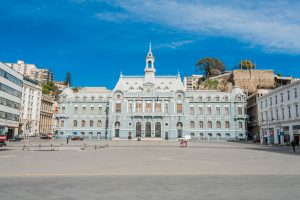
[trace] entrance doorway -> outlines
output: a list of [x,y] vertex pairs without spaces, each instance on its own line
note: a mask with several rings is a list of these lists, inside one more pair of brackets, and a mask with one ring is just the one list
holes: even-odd
[[178,138],[182,138],[182,132],[183,126],[182,122],[177,122],[177,126],[176,124],[177,130],[177,136]]
[[115,137],[119,138],[117,137],[119,137],[120,129],[120,122],[118,121],[116,122],[115,123]]
[[141,122],[137,122],[136,125],[136,137],[141,137]]
[[150,122],[146,122],[145,135],[145,137],[151,137],[151,123]]
[[155,127],[155,137],[161,137],[161,123],[160,122],[156,122]]

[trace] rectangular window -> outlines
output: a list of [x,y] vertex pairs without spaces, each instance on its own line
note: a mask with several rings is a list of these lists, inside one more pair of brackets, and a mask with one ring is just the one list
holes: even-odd
[[65,113],[65,107],[62,107],[62,113]]
[[94,101],[94,97],[92,95],[91,100],[92,101]]
[[285,118],[284,113],[284,108],[282,108],[282,119],[284,119]]
[[299,117],[298,105],[295,105],[295,109],[296,117]]
[[207,115],[211,115],[211,107],[207,107]]
[[82,114],[86,114],[86,107],[82,107]]
[[229,108],[227,107],[225,107],[225,115],[229,115]]
[[137,113],[141,113],[142,111],[142,102],[136,102],[136,111]]
[[263,102],[261,100],[260,102],[261,106],[260,104],[262,110],[263,108]]
[[279,120],[279,113],[277,109],[276,112],[276,120]]
[[98,114],[101,114],[102,112],[102,106],[98,106]]
[[90,108],[90,115],[93,115],[94,113],[94,107],[92,105]]
[[133,102],[131,100],[129,103],[129,112],[132,113],[133,111]]
[[290,91],[287,91],[287,99],[290,100]]
[[216,115],[218,115],[219,117],[220,113],[220,107],[216,107]]
[[121,103],[115,103],[115,112],[117,113],[121,113]]
[[151,113],[152,111],[152,103],[150,102],[146,102],[146,111],[147,113]]
[[267,99],[265,99],[265,105],[266,109],[268,104],[267,103]]
[[160,102],[156,102],[155,105],[155,112],[157,113],[161,113],[161,103]]
[[202,115],[203,115],[203,107],[199,107],[199,114]]
[[297,92],[297,88],[294,88],[294,96],[296,99],[298,95]]
[[166,101],[164,105],[165,105],[164,110],[165,113],[169,113],[169,103]]
[[275,97],[275,103],[276,105],[278,101],[277,100],[277,94]]
[[238,107],[238,115],[242,115],[242,107]]
[[74,114],[78,114],[78,107],[74,107]]
[[291,108],[292,107],[288,106],[288,113],[290,119],[291,117]]
[[283,97],[283,93],[281,93],[281,103],[282,103],[284,98]]
[[183,111],[182,103],[177,103],[177,113],[182,113]]
[[273,121],[274,120],[273,115],[273,111],[270,111],[271,115],[271,121]]
[[190,115],[194,115],[194,107],[191,106],[190,109]]
[[84,96],[83,99],[84,103],[86,100],[86,96]]
[[272,106],[272,96],[270,99],[270,106]]

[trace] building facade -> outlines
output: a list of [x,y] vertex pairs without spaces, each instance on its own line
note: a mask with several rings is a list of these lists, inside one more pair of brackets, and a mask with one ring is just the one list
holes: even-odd
[[266,89],[257,89],[254,93],[249,96],[247,96],[247,113],[249,117],[249,119],[247,125],[248,135],[248,139],[259,140],[260,136],[259,118],[258,103],[259,105],[258,98],[268,93],[270,91]]
[[22,92],[23,78],[20,74],[3,63],[0,62],[0,134],[6,133],[9,139],[10,138],[17,134],[19,125],[20,111]]
[[52,126],[53,120],[53,106],[54,102],[53,98],[49,95],[42,95],[40,112],[40,116],[39,131],[40,134],[48,134],[53,132]]
[[[112,91],[104,89],[100,92],[98,88],[82,88],[76,93],[69,88],[65,89],[60,97],[58,120],[59,121],[58,134],[64,137],[79,134],[91,138],[100,136],[109,139],[131,139],[139,137],[150,139],[175,139],[189,136],[207,140],[220,139],[246,139],[246,122],[247,116],[245,112],[246,106],[246,98],[242,91],[236,87],[230,92],[206,91],[189,91],[185,89],[180,77],[179,73],[174,76],[157,76],[154,65],[155,59],[150,48],[146,58],[146,65],[144,69],[144,76],[125,76],[121,75],[115,87]],[[99,97],[99,103],[94,101]],[[97,107],[100,114],[97,115]]]
[[203,75],[194,75],[190,76],[184,77],[184,81],[183,82],[185,89],[186,90],[197,90],[199,89],[199,85],[200,81],[199,79],[203,78]]
[[266,143],[283,144],[289,142],[293,140],[299,141],[300,133],[300,117],[299,113],[300,99],[300,81],[297,81],[290,84],[277,88],[262,96],[258,98],[259,102],[259,115],[260,131],[260,135],[261,141]]
[[20,126],[20,132],[28,135],[35,136],[39,134],[40,112],[41,107],[42,89],[40,85],[39,87],[38,81],[30,79],[24,76],[23,83],[23,88],[21,105]]
[[39,82],[41,84],[53,81],[53,74],[50,69],[38,69],[36,65],[34,64],[28,64],[21,60],[18,60],[17,63],[4,63],[7,65],[12,68],[16,71],[20,73],[20,74],[33,80],[35,80]]
[[52,82],[54,79],[52,71],[49,69],[37,69],[38,74],[38,78],[39,82],[43,84],[45,83]]

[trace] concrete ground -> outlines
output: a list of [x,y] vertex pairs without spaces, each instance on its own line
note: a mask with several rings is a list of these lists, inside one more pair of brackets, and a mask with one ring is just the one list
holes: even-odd
[[65,141],[41,141],[33,138],[30,142],[30,147],[23,152],[23,142],[17,143],[9,143],[8,147],[0,149],[0,199],[99,199],[243,199],[282,199],[286,198],[295,199],[300,197],[300,164],[299,147],[297,153],[293,153],[291,147],[267,147],[250,144],[219,142],[189,142],[188,148],[180,148],[178,142],[170,141],[72,141],[67,146]]

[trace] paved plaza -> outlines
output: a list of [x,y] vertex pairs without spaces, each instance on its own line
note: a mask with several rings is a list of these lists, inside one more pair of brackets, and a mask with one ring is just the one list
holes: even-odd
[[188,148],[180,148],[178,142],[172,141],[72,141],[67,145],[65,141],[50,141],[34,139],[30,141],[30,147],[23,150],[23,141],[19,143],[9,143],[8,147],[0,149],[0,193],[1,199],[129,199],[260,199],[282,199],[286,198],[295,199],[300,198],[300,149],[293,153],[291,147],[266,147],[258,145],[227,142],[189,142]]

